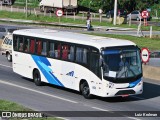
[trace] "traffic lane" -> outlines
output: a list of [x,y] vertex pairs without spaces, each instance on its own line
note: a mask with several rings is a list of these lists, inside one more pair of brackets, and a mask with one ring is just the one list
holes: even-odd
[[[102,109],[97,107],[93,107],[88,105],[84,105],[80,103],[76,104],[77,103],[70,105],[68,102],[67,104],[63,101],[61,104],[60,100],[51,99],[49,95],[49,97],[42,96],[33,92],[27,91],[29,90],[18,89],[18,87],[13,86],[9,85],[9,90],[7,87],[8,84],[2,85],[3,83],[0,79],[0,83],[1,92],[0,90],[1,95],[1,99],[5,99],[13,101],[21,104],[29,108],[31,108],[38,111],[85,111],[84,116],[86,115],[87,117],[88,112],[86,111],[104,111],[108,112],[107,111],[106,109]],[[94,116],[95,114],[95,112],[90,112],[90,115],[88,116]],[[127,111],[125,115],[120,113],[119,112],[120,116],[127,116],[129,118],[127,115]],[[97,116],[102,116],[100,115],[105,113],[101,113]],[[44,113],[49,113],[47,112],[46,112]],[[118,111],[117,109],[116,111]],[[110,111],[109,112],[110,114]],[[114,115],[114,112],[113,113]]]
[[[57,99],[55,98],[54,100],[54,97],[48,96],[48,93],[46,93],[46,95],[38,93],[38,95],[35,91],[31,91],[30,89],[25,89],[21,88],[23,87],[22,85],[14,84],[11,82],[6,83],[6,80],[0,80],[0,87],[1,91],[0,92],[1,96],[0,97],[1,99],[5,99],[19,103],[25,106],[34,110],[41,111],[84,111],[86,112],[82,115],[90,116],[94,116],[95,114],[95,112],[94,113],[90,113],[90,115],[86,115],[89,113],[87,111],[103,111],[104,109],[99,108],[87,105],[83,105],[82,103],[75,102],[74,104],[72,101],[72,103]],[[104,120],[107,118],[100,118],[101,120],[105,119]],[[37,90],[36,87],[38,88],[37,86],[33,88]],[[89,119],[94,119],[96,120],[96,118],[91,118]],[[101,115],[102,114],[97,115],[100,117]],[[122,113],[121,116],[124,116]],[[72,119],[74,120],[76,119],[74,118]],[[77,118],[77,120],[79,119],[81,118]],[[43,92],[44,94],[44,91],[40,91]],[[47,113],[49,112],[44,112]],[[26,88],[26,86],[24,87]],[[107,111],[106,109],[105,111]],[[81,114],[80,112],[79,114]],[[125,116],[127,116],[126,114]],[[69,118],[71,119],[73,118]],[[123,119],[122,117],[121,119]]]
[[[5,55],[1,55],[0,53],[0,65],[6,67],[12,67],[12,62],[8,62],[8,61]],[[1,52],[1,51],[0,50],[0,52]]]
[[[27,87],[36,89],[37,91],[41,91],[58,96],[71,99],[72,100],[77,101],[85,105],[85,106],[90,104],[91,107],[93,102],[94,103],[99,106],[103,108],[103,106],[110,110],[117,110],[117,107],[119,107],[118,111],[119,110],[131,110],[125,103],[125,106],[120,103],[127,102],[130,104],[134,104],[132,105],[135,106],[136,102],[142,102],[140,106],[144,105],[144,106],[137,109],[134,108],[136,107],[133,107],[133,110],[144,110],[144,109],[145,108],[145,110],[152,110],[152,109],[144,107],[147,103],[147,99],[154,99],[154,101],[158,103],[159,101],[158,96],[159,98],[159,85],[154,84],[150,83],[144,83],[144,93],[141,95],[130,97],[126,99],[114,98],[108,98],[94,97],[96,98],[91,100],[93,101],[90,103],[90,100],[86,102],[86,98],[85,100],[78,92],[72,90],[66,89],[59,87],[47,84],[44,84],[44,86],[40,87],[35,86],[33,82],[33,80],[24,78],[12,72],[12,70],[7,70],[10,68],[8,68],[4,69],[2,65],[2,67],[0,66],[1,75],[1,79],[2,79],[9,82],[9,83],[11,82],[18,85]],[[114,106],[114,103],[119,103],[118,105]],[[10,76],[8,76],[8,72],[10,74]],[[106,104],[106,103],[111,103],[107,105]],[[149,103],[153,105],[150,106],[153,106],[154,105],[151,103]],[[148,89],[151,88],[152,88],[152,90]],[[146,102],[143,101],[146,100]],[[9,72],[7,71],[11,71]],[[126,108],[124,107],[126,106]],[[115,109],[113,108],[115,107]]]

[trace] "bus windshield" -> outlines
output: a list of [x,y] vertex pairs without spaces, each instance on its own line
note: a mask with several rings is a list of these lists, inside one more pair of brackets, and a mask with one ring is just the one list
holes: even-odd
[[129,47],[125,48],[125,47],[123,48],[105,49],[102,51],[103,61],[103,74],[104,78],[107,77],[116,79],[121,78],[130,78],[135,77],[141,74],[142,73],[141,62],[139,51],[140,50],[136,47]]

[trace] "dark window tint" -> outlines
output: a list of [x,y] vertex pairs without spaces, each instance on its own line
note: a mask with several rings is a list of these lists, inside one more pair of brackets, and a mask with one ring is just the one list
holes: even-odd
[[46,56],[47,54],[47,43],[48,42],[44,41],[42,43],[42,48],[41,55],[42,55]]
[[88,50],[86,48],[78,47],[76,49],[76,62],[83,63],[87,63],[87,58]]
[[29,52],[30,44],[30,39],[29,38],[25,38],[24,41],[24,50],[25,52]]
[[36,40],[36,44],[35,51],[36,54],[41,55],[42,49],[42,41],[40,40]]
[[30,53],[34,53],[35,49],[35,40],[33,39],[31,39],[30,44]]
[[62,59],[66,60],[70,60],[73,61],[74,59],[74,46],[70,46],[70,45],[65,44],[63,45],[62,46]]
[[18,51],[23,51],[23,37],[17,37],[18,43]]
[[92,52],[91,51],[90,58],[90,70],[98,76],[100,77],[100,73],[99,60],[100,57],[98,53]]
[[55,43],[55,47],[54,50],[55,54],[55,58],[60,58],[61,45],[60,43]]

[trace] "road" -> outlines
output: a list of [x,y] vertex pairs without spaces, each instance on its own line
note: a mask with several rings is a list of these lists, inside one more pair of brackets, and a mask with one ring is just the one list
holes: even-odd
[[[63,27],[47,26],[48,29],[51,29],[60,30],[74,32],[85,33],[83,32],[88,33],[94,33],[109,34],[124,35],[126,35],[137,36],[137,31],[132,31],[118,30],[114,30],[98,31],[87,31],[87,30],[83,28],[78,28],[80,29],[76,28],[69,28]],[[14,24],[11,23],[0,23],[0,25],[4,25],[5,26],[7,24],[7,26],[11,26],[17,28],[46,28],[46,26],[42,26],[30,25]],[[151,35],[150,34],[150,32],[148,31],[144,31],[140,32],[138,36],[142,36],[142,35],[147,36]],[[160,35],[160,32],[158,31],[153,31],[152,34],[155,35]],[[107,30],[107,27],[106,28]]]
[[[94,112],[89,113],[89,116],[87,111],[105,111],[110,113],[112,110],[113,114],[117,111],[159,111],[160,113],[160,81],[156,81],[147,79],[144,79],[144,91],[142,95],[127,97],[129,98],[108,98],[94,97],[93,99],[89,100],[86,99],[81,95],[77,92],[73,91],[74,90],[65,89],[51,85],[46,84],[40,87],[36,86],[35,85],[32,80],[25,78],[22,77],[16,74],[12,71],[12,64],[6,60],[5,56],[0,55],[0,99],[3,99],[13,101],[25,106],[34,110],[41,111],[86,111],[85,115],[88,115],[87,120],[98,119],[103,120],[107,119],[102,117],[94,118],[90,118],[96,114]],[[125,120],[132,119],[137,120],[156,119],[158,120],[158,118],[144,117],[129,117],[127,113],[128,112],[124,112],[120,115],[127,117],[119,117],[120,120]],[[70,117],[62,116],[66,119],[75,120],[83,119],[87,119],[86,118],[73,115],[75,117],[71,117],[72,115]],[[111,118],[106,118],[109,119],[117,119],[113,117],[109,117]]]

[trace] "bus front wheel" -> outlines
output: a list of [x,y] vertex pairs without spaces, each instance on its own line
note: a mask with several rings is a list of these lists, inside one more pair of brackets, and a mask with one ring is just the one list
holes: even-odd
[[40,86],[41,86],[41,78],[40,74],[38,70],[35,70],[33,74],[33,77],[35,85]]
[[86,81],[82,83],[81,86],[81,90],[82,94],[86,99],[90,99],[92,96],[90,93],[90,89],[88,83]]

